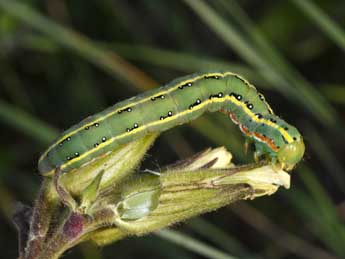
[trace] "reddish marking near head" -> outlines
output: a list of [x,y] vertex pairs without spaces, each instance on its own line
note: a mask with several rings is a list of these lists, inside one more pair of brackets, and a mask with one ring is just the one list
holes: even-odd
[[229,115],[230,119],[234,122],[232,123],[235,123],[236,125],[239,124],[239,122],[235,114],[236,113],[231,113],[233,112],[229,113]]
[[251,136],[252,135],[248,129],[248,128],[241,124],[240,123],[239,127],[242,132],[247,136]]
[[270,139],[256,132],[253,133],[253,134],[256,138],[265,143],[274,151],[276,152],[280,149],[274,144],[273,140]]

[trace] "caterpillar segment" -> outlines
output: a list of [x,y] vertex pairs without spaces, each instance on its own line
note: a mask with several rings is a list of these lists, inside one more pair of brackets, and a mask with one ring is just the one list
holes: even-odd
[[230,72],[211,72],[207,73],[199,73],[179,78],[166,85],[120,102],[99,113],[89,117],[62,133],[60,137],[43,153],[39,160],[38,167],[41,174],[46,175],[52,175],[57,167],[64,174],[87,164],[103,154],[111,151],[122,145],[140,138],[151,132],[162,132],[175,126],[190,122],[206,112],[213,112],[220,111],[227,114],[247,138],[254,142],[256,150],[254,158],[264,155],[285,169],[290,170],[302,159],[305,149],[302,136],[296,128],[275,115],[262,94],[257,91],[255,87],[238,75]]

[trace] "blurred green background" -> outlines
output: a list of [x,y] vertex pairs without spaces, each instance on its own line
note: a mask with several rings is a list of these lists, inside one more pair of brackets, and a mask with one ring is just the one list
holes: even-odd
[[[226,69],[240,74],[256,85],[262,91],[277,114],[301,130],[306,142],[306,154],[304,159],[292,173],[292,186],[290,190],[280,190],[275,195],[237,204],[191,220],[176,227],[176,236],[171,233],[129,239],[101,248],[86,243],[67,253],[64,258],[269,258],[345,258],[345,174],[344,167],[345,139],[344,124],[345,86],[345,58],[345,1],[338,0],[290,0],[286,1],[232,0],[178,0],[170,1],[148,0],[0,0],[0,132],[2,140],[0,144],[0,230],[1,258],[15,258],[17,254],[16,231],[10,220],[17,200],[31,205],[42,180],[37,171],[37,158],[61,130],[66,129],[83,118],[119,101],[187,74],[208,69]],[[243,138],[227,117],[220,114],[207,114],[191,124],[175,128],[163,134],[150,151],[142,167],[157,170],[162,166],[190,155],[207,147],[225,146],[233,152],[236,164],[252,162],[252,154],[244,155]]]

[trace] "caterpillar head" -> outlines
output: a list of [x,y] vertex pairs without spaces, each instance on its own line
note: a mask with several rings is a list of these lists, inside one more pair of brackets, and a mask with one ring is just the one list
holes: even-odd
[[292,170],[297,163],[301,160],[304,154],[305,150],[305,146],[302,138],[300,136],[299,138],[292,142],[280,148],[278,152],[277,153],[277,158],[278,162],[282,165],[282,168],[288,170]]

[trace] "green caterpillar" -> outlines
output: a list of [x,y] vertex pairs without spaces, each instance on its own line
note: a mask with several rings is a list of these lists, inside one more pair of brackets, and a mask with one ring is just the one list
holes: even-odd
[[233,122],[237,124],[245,136],[255,142],[256,156],[266,155],[275,163],[279,163],[283,169],[291,169],[302,159],[305,149],[303,140],[298,130],[275,115],[262,94],[258,93],[254,86],[241,77],[231,72],[212,72],[194,74],[177,79],[162,87],[144,93],[116,104],[101,112],[87,118],[63,133],[40,157],[38,165],[39,171],[44,175],[52,175],[57,167],[63,172],[68,172],[86,164],[103,154],[152,132],[160,132],[195,119],[207,111],[220,111],[229,115]]

